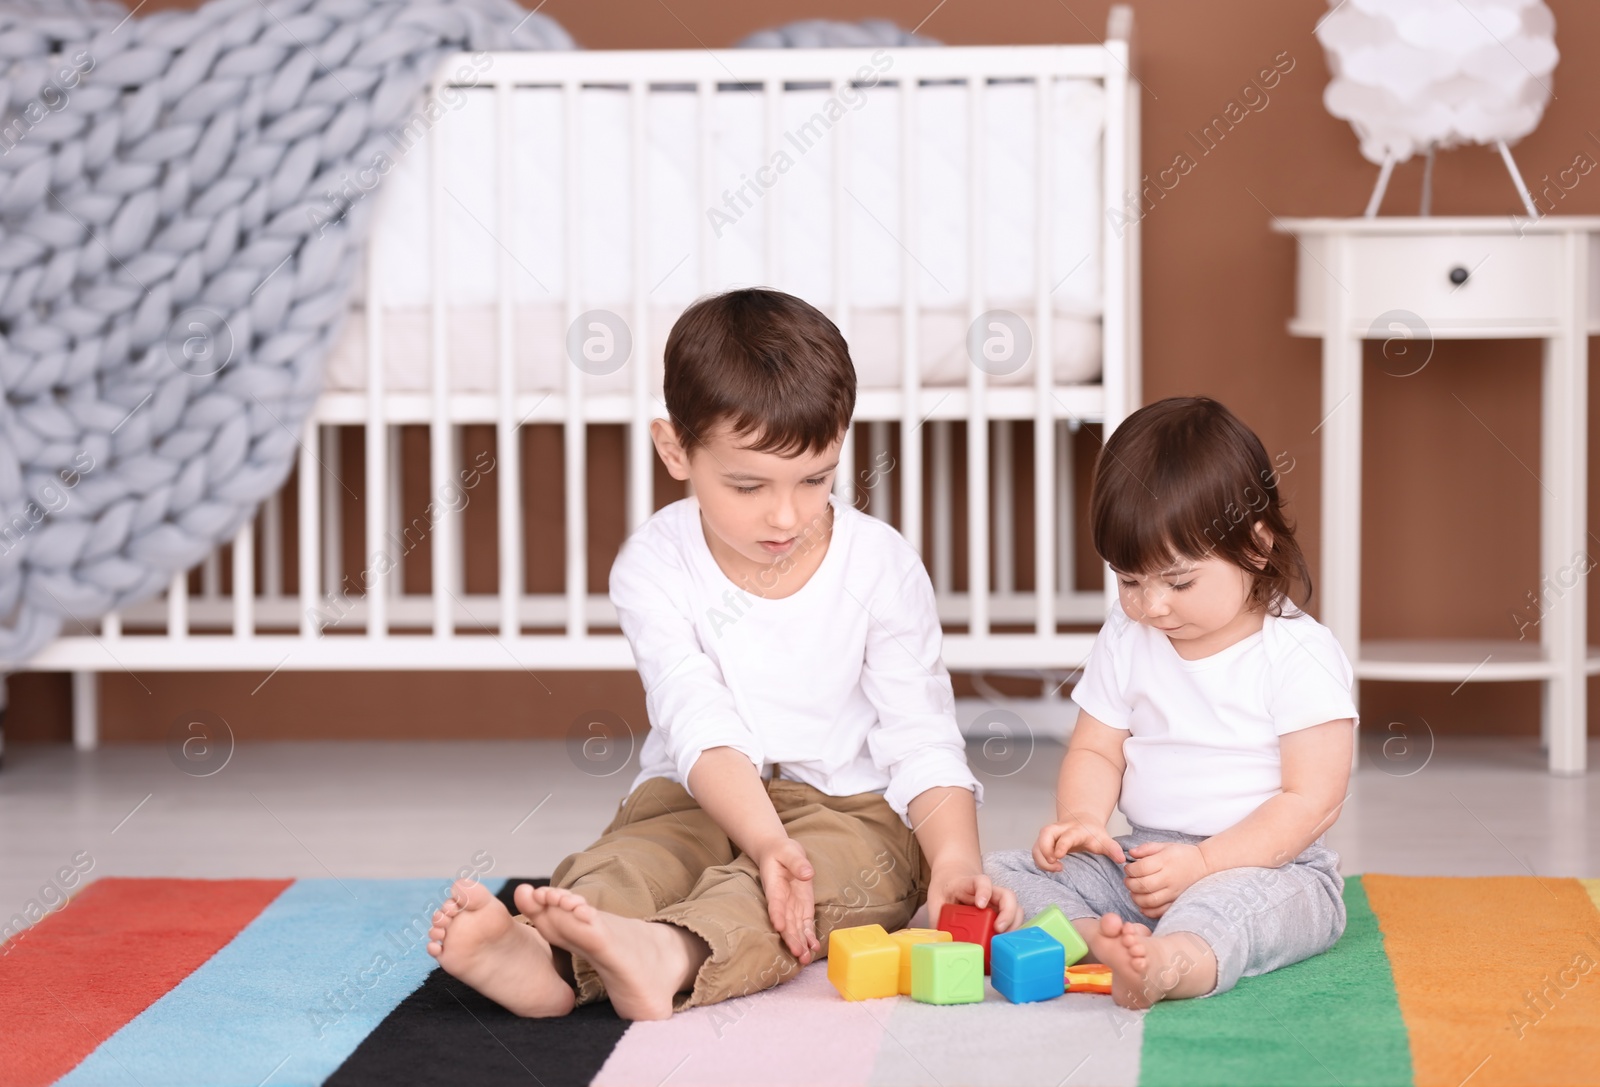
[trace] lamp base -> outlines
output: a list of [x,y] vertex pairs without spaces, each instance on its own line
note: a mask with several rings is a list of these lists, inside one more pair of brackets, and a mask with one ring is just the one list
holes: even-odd
[[[1536,219],[1540,216],[1511,153],[1504,140],[1496,140],[1495,146],[1511,178],[1518,195],[1530,218]],[[1374,218],[1386,192],[1396,161],[1392,156],[1386,156],[1364,212],[1365,218]],[[1431,182],[1434,148],[1430,146],[1427,153],[1421,209],[1421,213],[1424,217],[1430,214],[1431,200]]]

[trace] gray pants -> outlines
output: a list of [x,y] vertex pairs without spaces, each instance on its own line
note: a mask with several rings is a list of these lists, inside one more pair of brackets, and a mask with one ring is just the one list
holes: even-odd
[[[1173,901],[1159,920],[1144,916],[1133,902],[1117,863],[1100,854],[1075,852],[1062,857],[1060,873],[1040,871],[1028,850],[996,851],[985,856],[984,869],[995,884],[1013,890],[1027,918],[1054,904],[1072,921],[1114,912],[1126,921],[1146,924],[1158,935],[1187,931],[1206,941],[1217,959],[1217,985],[1207,996],[1227,991],[1243,976],[1255,976],[1299,961],[1330,948],[1344,932],[1346,921],[1338,854],[1318,840],[1291,862],[1276,868],[1246,867],[1216,872],[1195,882]],[[1203,836],[1133,826],[1130,834],[1115,838],[1125,851],[1149,841],[1202,842]]]

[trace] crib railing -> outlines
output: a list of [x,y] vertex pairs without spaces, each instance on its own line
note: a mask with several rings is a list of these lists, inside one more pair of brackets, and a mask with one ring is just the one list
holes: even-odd
[[[386,392],[377,266],[385,254],[370,247],[363,308],[368,358],[364,391],[326,391],[302,429],[296,474],[227,545],[173,581],[163,598],[105,616],[95,629],[70,630],[29,663],[32,669],[74,671],[74,737],[79,747],[93,747],[97,736],[96,673],[115,670],[629,669],[633,665],[607,597],[590,589],[587,451],[590,427],[620,426],[626,435],[622,503],[629,532],[657,507],[649,423],[666,412],[651,384],[653,366],[636,365],[629,393],[589,394],[573,368],[561,390],[519,390],[511,354],[510,251],[500,254],[498,389],[489,393],[451,390],[444,292],[433,292],[431,390]],[[917,368],[918,309],[913,261],[906,260],[901,313],[902,380],[898,388],[863,388],[846,442],[837,492],[891,522],[927,556],[946,633],[943,656],[951,670],[1074,667],[1086,657],[1094,633],[1061,629],[1099,623],[1115,594],[1110,575],[1092,592],[1075,588],[1073,438],[1084,424],[1108,433],[1139,399],[1137,223],[1103,231],[1102,377],[1098,384],[1058,384],[1053,375],[1048,247],[1039,244],[1031,327],[1040,363],[1029,386],[993,386],[982,368],[971,366],[965,386],[925,387]],[[893,50],[892,74],[901,98],[901,154],[910,155],[917,88],[923,80],[962,81],[976,106],[990,80],[1032,80],[1037,88],[1037,229],[1049,230],[1050,83],[1064,78],[1104,81],[1103,193],[1113,205],[1137,178],[1138,100],[1129,93],[1129,15],[1117,9],[1104,45]],[[602,83],[629,87],[634,146],[645,140],[643,97],[651,83],[694,83],[704,109],[718,82],[747,83],[771,103],[789,81],[823,81],[840,90],[861,66],[863,50],[734,50],[497,55],[477,84],[495,89],[502,148],[509,143],[509,95],[520,83],[559,84],[571,118],[580,85]],[[524,508],[525,475],[552,470],[523,456],[522,433],[533,426],[560,429],[564,568],[559,592],[529,592],[525,583],[527,517],[555,512]],[[472,486],[489,479],[496,497],[494,590],[468,592],[461,511],[447,508],[474,468],[461,447],[466,427],[493,428],[493,465]],[[428,493],[439,509],[422,527],[402,520],[400,436],[407,426],[426,429]],[[382,560],[409,532],[425,534],[431,554],[427,588],[406,585],[406,565]],[[361,571],[343,569],[347,523],[339,508],[347,491],[360,502]],[[971,254],[983,253],[980,156],[972,155],[968,188]],[[364,464],[357,493],[344,478],[339,432],[358,427]],[[635,251],[634,344],[651,343],[643,261]],[[835,270],[836,298],[816,299],[849,337],[852,305],[841,264]],[[986,312],[981,257],[970,274],[969,319]],[[1019,568],[1018,516],[1031,513],[1031,572]],[[903,198],[899,238],[913,248],[917,234],[915,201]],[[509,154],[497,154],[502,223],[510,214]],[[1017,493],[1020,436],[1027,431],[1031,489]],[[970,146],[979,147],[984,111],[969,108]],[[567,291],[568,324],[582,312],[583,298]],[[570,284],[577,282],[577,246],[566,245]],[[295,557],[290,567],[286,519],[293,508]],[[849,239],[836,212],[836,261]],[[643,207],[644,176],[632,178],[636,211]],[[431,200],[444,203],[435,155]],[[777,141],[776,111],[767,109],[767,141]],[[466,60],[456,56],[440,67],[442,82]],[[443,215],[432,216],[437,260]],[[966,444],[963,464],[952,453],[958,437]],[[770,261],[778,233],[768,227]],[[836,155],[834,185],[844,184]]]

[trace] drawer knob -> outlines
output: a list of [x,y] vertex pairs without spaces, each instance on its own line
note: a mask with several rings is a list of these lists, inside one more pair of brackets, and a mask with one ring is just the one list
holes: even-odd
[[1464,283],[1469,277],[1469,271],[1466,267],[1460,266],[1456,266],[1450,270],[1449,277],[1452,283],[1458,286]]

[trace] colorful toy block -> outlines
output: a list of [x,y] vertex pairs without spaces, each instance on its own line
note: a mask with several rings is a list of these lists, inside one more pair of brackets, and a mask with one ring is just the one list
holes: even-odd
[[897,996],[899,989],[901,948],[879,924],[833,930],[828,939],[828,979],[846,1000],[862,1000]]
[[911,950],[916,944],[953,941],[950,933],[934,929],[908,928],[890,934],[890,939],[896,942],[901,950],[898,992],[902,995],[912,995],[912,959]]
[[1068,967],[1066,971],[1067,992],[1110,994],[1112,978],[1111,967],[1101,964],[1082,964]]
[[990,946],[997,914],[993,909],[955,903],[946,903],[942,908],[937,926],[939,930],[951,933],[953,941],[977,944],[983,949],[983,973],[989,973],[991,967]]
[[1065,990],[1066,950],[1062,943],[1041,927],[1024,928],[994,936],[991,944],[992,966],[992,982],[998,991],[1013,1003],[1027,1003],[1060,996]]
[[912,997],[919,1002],[942,1005],[983,1002],[984,996],[984,949],[975,943],[953,942],[918,943],[911,947],[912,977]]
[[1051,905],[1023,924],[1022,928],[1037,927],[1054,937],[1063,945],[1066,951],[1065,961],[1069,966],[1081,960],[1088,952],[1088,947],[1082,936],[1057,906]]

